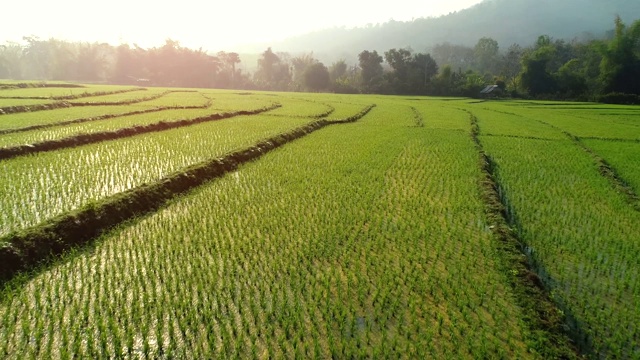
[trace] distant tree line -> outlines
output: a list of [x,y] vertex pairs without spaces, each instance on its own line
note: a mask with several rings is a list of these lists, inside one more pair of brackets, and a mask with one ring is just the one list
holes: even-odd
[[255,73],[251,74],[238,69],[241,60],[237,53],[220,52],[214,55],[180,46],[177,41],[169,40],[161,47],[148,49],[127,45],[114,46],[96,43],[73,43],[51,39],[25,38],[26,44],[8,43],[0,46],[0,78],[43,80],[62,80],[185,87],[202,87],[291,91],[322,91],[344,93],[368,93],[414,95],[475,96],[487,85],[498,85],[506,96],[555,99],[598,100],[610,102],[640,103],[640,19],[628,26],[616,17],[615,28],[606,38],[587,41],[556,40],[544,35],[527,48],[515,43],[503,50],[495,39],[483,37],[472,47],[443,43],[435,46],[428,52],[415,52],[409,48],[394,48],[383,53],[367,50],[360,52],[357,63],[349,65],[346,60],[338,60],[327,67],[310,53],[293,56],[288,53],[274,52],[270,47],[260,55]]
[[135,84],[176,87],[199,87],[240,88],[252,86],[251,78],[235,67],[241,60],[237,53],[220,52],[215,55],[211,55],[201,49],[195,50],[180,46],[179,42],[168,39],[163,46],[149,49],[124,44],[115,47],[105,43],[77,43],[61,41],[54,39],[46,40],[30,37],[25,37],[26,45],[15,43],[0,44],[0,79],[55,80],[90,82],[101,82],[121,84]]

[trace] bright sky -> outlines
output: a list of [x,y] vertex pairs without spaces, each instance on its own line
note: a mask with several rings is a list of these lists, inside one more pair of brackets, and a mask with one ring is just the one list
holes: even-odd
[[6,41],[21,41],[23,36],[35,35],[43,39],[53,38],[72,41],[107,42],[116,45],[120,43],[135,43],[145,48],[162,45],[167,37],[178,41],[184,46],[214,51],[223,50],[232,52],[237,45],[275,41],[319,29],[337,26],[353,27],[386,22],[391,19],[402,21],[422,17],[438,16],[469,7],[482,0],[404,0],[384,1],[360,0],[327,0],[317,1],[287,0],[181,0],[177,1],[147,0],[10,0],[2,4],[2,18],[0,22],[0,45]]

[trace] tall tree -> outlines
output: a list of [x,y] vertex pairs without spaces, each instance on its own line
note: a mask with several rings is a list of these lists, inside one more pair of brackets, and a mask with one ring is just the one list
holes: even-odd
[[77,70],[77,79],[81,81],[94,81],[105,80],[106,74],[105,74],[107,63],[107,56],[112,50],[110,46],[106,44],[90,44],[81,44],[78,50],[76,72]]
[[235,88],[237,78],[239,78],[239,75],[236,69],[236,65],[240,63],[241,61],[239,54],[234,52],[226,52],[222,51],[217,53],[217,58],[219,59],[221,67],[217,77],[216,84],[218,87],[225,88]]
[[628,29],[618,16],[615,21],[615,36],[606,47],[601,47],[602,58],[601,67],[601,79],[605,93],[613,92],[617,92],[633,94],[640,94],[640,20],[635,21]]
[[51,79],[52,69],[55,62],[51,55],[51,50],[46,41],[42,41],[37,37],[25,37],[23,38],[27,43],[26,47],[23,53],[23,61],[25,72],[24,74],[26,78],[42,80]]
[[112,81],[119,83],[128,84],[135,83],[141,79],[148,79],[150,75],[150,70],[146,67],[148,52],[135,44],[133,48],[126,44],[121,44],[116,48],[115,53],[116,60],[115,61],[112,77]]
[[588,90],[587,83],[583,75],[581,62],[577,59],[572,59],[563,65],[558,71],[556,75],[556,79],[558,86],[558,90],[566,96],[573,97],[584,94]]
[[394,48],[389,50],[384,53],[384,58],[387,63],[393,68],[395,73],[401,78],[406,77],[406,74],[409,69],[412,58],[412,51],[409,49],[400,49],[398,50]]
[[419,53],[414,55],[411,63],[414,82],[414,90],[418,90],[422,93],[426,93],[429,89],[428,88],[432,78],[438,73],[438,66],[435,60],[428,54]]
[[363,85],[363,90],[366,92],[375,92],[380,89],[378,87],[382,79],[383,71],[382,65],[383,59],[375,50],[371,52],[367,50],[363,50],[358,56],[360,69],[361,69],[361,78]]
[[304,53],[300,55],[296,56],[291,59],[291,63],[293,82],[296,89],[294,90],[302,90],[306,85],[306,70],[310,67],[319,61],[313,57],[313,53],[311,52],[309,53]]
[[555,53],[555,48],[548,36],[544,35],[538,38],[535,48],[528,51],[523,55],[522,64],[522,71],[520,76],[522,84],[530,94],[535,96],[543,94],[551,94],[557,92],[557,85],[554,78],[548,69],[548,65]]
[[334,82],[340,79],[343,79],[347,74],[348,65],[344,59],[340,59],[332,64],[329,70],[330,78],[331,81]]
[[275,54],[270,47],[264,51],[258,61],[258,69],[254,75],[259,87],[265,89],[282,90],[286,90],[291,79],[291,73],[289,69],[289,65],[285,62],[281,60],[280,56]]
[[477,43],[474,48],[474,55],[476,67],[476,70],[483,74],[495,74],[499,68],[499,46],[497,41],[488,37],[482,37]]
[[453,70],[465,71],[470,69],[473,67],[474,59],[474,50],[473,48],[461,45],[453,45],[449,43],[443,43],[434,46],[431,50],[431,54],[436,63],[442,65],[450,65]]
[[0,78],[11,79],[22,79],[22,63],[23,49],[21,45],[17,43],[9,42],[4,45],[0,45]]
[[514,43],[507,49],[506,53],[502,55],[501,68],[500,73],[505,80],[508,85],[516,92],[518,91],[518,75],[521,71],[522,67],[521,59],[523,54],[523,50],[520,45]]
[[305,68],[303,76],[305,88],[314,91],[321,91],[327,89],[330,81],[329,72],[325,65],[320,62],[315,62]]
[[386,61],[393,68],[393,72],[386,74],[393,92],[400,94],[426,94],[431,80],[437,73],[438,68],[434,59],[428,54],[417,53],[412,55],[411,50],[407,49],[392,49],[384,53]]

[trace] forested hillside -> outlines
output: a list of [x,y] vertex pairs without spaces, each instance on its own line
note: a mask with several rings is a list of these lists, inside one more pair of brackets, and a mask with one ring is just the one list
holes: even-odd
[[[640,2],[634,1],[568,0],[555,3],[547,0],[534,3],[529,0],[490,0],[463,11],[436,19],[422,19],[409,23],[393,22],[365,29],[331,30],[310,35],[303,51],[287,51],[288,47],[267,47],[257,50],[251,61],[243,61],[243,56],[235,52],[220,51],[214,54],[201,49],[195,50],[182,46],[178,40],[167,39],[164,46],[147,49],[128,44],[72,43],[53,39],[25,38],[25,43],[6,43],[0,46],[0,78],[13,79],[58,80],[158,86],[356,93],[456,96],[478,97],[485,86],[496,85],[500,96],[611,102],[634,104],[640,103],[640,21],[628,18],[640,15]],[[326,60],[327,46],[333,46],[334,60]],[[319,41],[331,33],[333,41]],[[568,38],[573,33],[582,33],[579,38]]]
[[[626,22],[633,22],[640,14],[640,1],[632,0],[486,0],[476,6],[438,18],[420,18],[408,22],[394,21],[357,28],[334,28],[303,35],[289,39],[277,44],[268,44],[284,51],[311,51],[329,57],[335,55],[344,57],[357,54],[351,53],[350,49],[370,49],[380,51],[396,47],[409,47],[419,51],[427,50],[438,44],[446,42],[453,44],[471,46],[475,44],[480,37],[492,37],[504,48],[516,42],[524,47],[533,44],[538,36],[542,35],[569,40],[575,38],[583,40],[601,36],[612,28],[612,20],[618,15]],[[420,13],[420,9],[416,9],[416,18]]]

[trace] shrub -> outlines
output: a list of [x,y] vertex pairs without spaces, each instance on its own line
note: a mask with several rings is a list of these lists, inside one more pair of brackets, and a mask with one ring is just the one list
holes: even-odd
[[640,105],[640,95],[612,92],[599,97],[598,101],[602,103],[613,104]]

